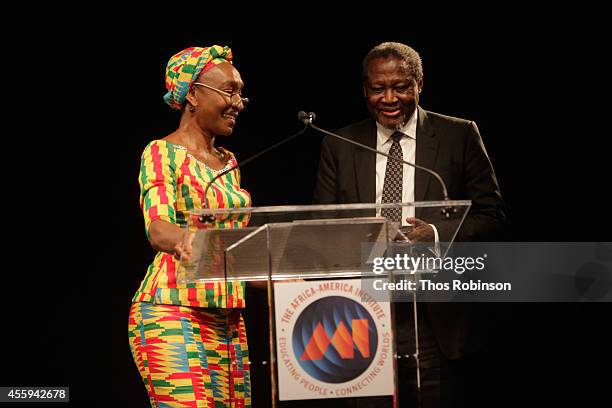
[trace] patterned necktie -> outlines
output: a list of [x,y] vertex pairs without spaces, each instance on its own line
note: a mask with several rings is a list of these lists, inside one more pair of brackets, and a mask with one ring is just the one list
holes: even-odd
[[[387,158],[382,197],[382,203],[402,203],[403,170],[403,164],[399,161]],[[389,151],[390,156],[403,161],[403,154],[400,142],[401,137],[404,136],[401,132],[397,131],[391,135],[393,142]],[[381,210],[381,215],[394,222],[401,222],[402,208],[387,208]]]

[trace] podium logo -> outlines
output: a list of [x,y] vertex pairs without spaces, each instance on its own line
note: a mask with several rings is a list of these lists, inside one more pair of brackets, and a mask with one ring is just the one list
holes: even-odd
[[321,381],[329,383],[340,383],[349,381],[357,377],[365,371],[373,360],[378,344],[378,338],[374,320],[366,309],[359,303],[351,299],[339,296],[329,296],[316,301],[306,307],[297,320],[293,330],[292,341],[295,356],[302,368],[311,376]]

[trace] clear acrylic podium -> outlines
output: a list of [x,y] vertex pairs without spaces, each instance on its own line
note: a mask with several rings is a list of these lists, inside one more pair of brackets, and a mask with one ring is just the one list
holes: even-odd
[[[267,289],[270,350],[269,362],[272,406],[277,406],[278,399],[275,339],[274,281],[357,278],[364,278],[373,257],[382,257],[393,243],[401,242],[409,248],[412,244],[406,237],[407,226],[391,222],[380,215],[385,208],[401,208],[407,213],[435,226],[439,236],[439,241],[425,244],[428,249],[442,257],[447,254],[471,205],[471,201],[439,201],[396,204],[360,204],[284,206],[198,210],[190,213],[188,225],[192,252],[188,261],[181,260],[176,283],[185,285],[203,282],[251,282]],[[417,388],[421,389],[418,362],[418,326],[415,307],[415,357],[417,370]],[[394,368],[394,394],[392,406],[398,406],[397,375]],[[413,276],[437,271],[418,270],[411,272]],[[392,333],[394,333],[394,323],[392,306],[391,311]],[[412,302],[416,307],[416,294],[412,294]]]

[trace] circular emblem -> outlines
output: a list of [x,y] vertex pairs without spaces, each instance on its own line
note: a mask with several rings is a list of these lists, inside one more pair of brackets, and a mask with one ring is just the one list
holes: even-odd
[[292,344],[296,359],[304,370],[310,375],[320,381],[328,383],[340,383],[352,380],[364,372],[372,362],[378,345],[378,337],[375,323],[369,312],[359,303],[351,299],[339,296],[329,296],[316,301],[305,308],[298,318],[294,327],[292,335]]

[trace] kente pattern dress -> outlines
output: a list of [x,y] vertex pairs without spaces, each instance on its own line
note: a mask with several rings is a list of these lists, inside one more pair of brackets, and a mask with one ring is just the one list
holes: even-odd
[[[245,284],[227,282],[183,283],[180,277],[183,271],[178,262],[170,253],[158,252],[150,265],[140,286],[133,298],[129,316],[129,339],[131,351],[146,388],[153,407],[227,407],[238,408],[251,406],[249,363],[245,327],[240,311],[244,306]],[[141,191],[140,202],[143,211],[147,236],[150,224],[155,220],[165,220],[185,228],[189,210],[203,208],[205,203],[208,208],[248,207],[251,203],[249,193],[240,187],[240,172],[234,170],[217,179],[204,198],[204,191],[208,182],[220,172],[237,164],[233,153],[222,149],[229,158],[225,169],[217,171],[208,167],[187,152],[186,148],[163,140],[155,140],[147,145],[142,155],[139,183]],[[240,228],[246,226],[246,219],[229,219],[216,224],[216,228]]]

